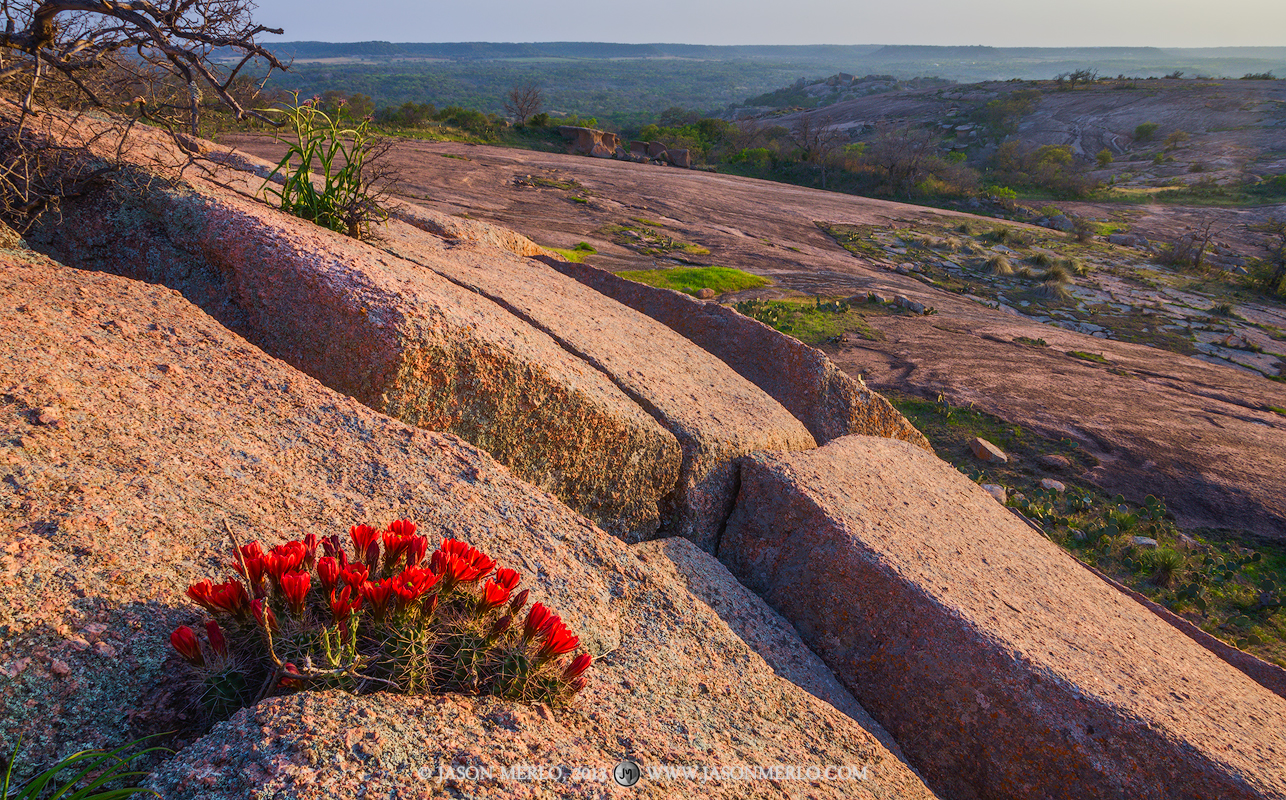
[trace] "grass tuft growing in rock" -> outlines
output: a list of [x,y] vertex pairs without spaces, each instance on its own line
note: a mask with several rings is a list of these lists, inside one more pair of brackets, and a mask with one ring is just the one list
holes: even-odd
[[1014,269],[1008,258],[1003,255],[996,254],[991,257],[987,260],[987,265],[992,275],[1009,276],[1014,274]]
[[564,663],[560,658],[576,650],[580,641],[551,610],[538,602],[526,609],[529,590],[514,593],[522,577],[464,542],[447,538],[426,561],[428,541],[409,520],[398,520],[383,531],[363,524],[350,528],[351,551],[337,534],[321,540],[314,534],[266,550],[257,542],[233,548],[234,579],[218,585],[206,580],[189,587],[188,596],[213,616],[205,622],[204,638],[185,625],[171,634],[171,644],[187,663],[192,690],[210,716],[218,720],[269,695],[308,688],[341,689],[356,693],[384,690],[420,693],[454,692],[491,695],[527,702],[564,703],[584,687],[592,658],[584,653]]

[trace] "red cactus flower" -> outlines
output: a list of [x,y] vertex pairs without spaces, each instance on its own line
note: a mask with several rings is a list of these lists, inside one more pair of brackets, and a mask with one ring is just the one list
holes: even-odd
[[[240,547],[240,554],[246,561],[253,560],[262,559],[265,554],[259,542],[256,541]],[[234,567],[240,572],[240,560],[237,555],[237,550],[234,549],[233,554]]]
[[341,568],[337,559],[333,557],[328,556],[317,560],[316,569],[324,593],[328,593],[334,589],[339,581]]
[[425,594],[436,585],[439,580],[440,576],[426,569],[418,567],[409,567],[391,580],[399,598],[399,610],[404,610],[417,599]]
[[389,526],[389,531],[398,535],[405,536],[414,536],[416,532],[417,528],[416,524],[408,519],[392,521]]
[[524,626],[524,641],[531,641],[548,623],[550,619],[557,619],[547,607],[540,603],[536,603],[531,608],[528,613]]
[[540,662],[572,652],[580,644],[577,636],[572,635],[560,618],[555,616],[543,627],[543,643],[537,653],[536,660]]
[[238,581],[232,581],[222,584],[214,585],[208,579],[188,587],[187,596],[212,614],[229,613],[244,619],[249,613],[249,598],[243,585]]
[[333,620],[338,624],[344,624],[352,613],[358,610],[361,605],[361,595],[358,591],[355,598],[353,587],[345,586],[337,595],[335,589],[330,592],[330,604]]
[[369,568],[363,564],[351,564],[342,571],[340,578],[343,582],[357,589],[366,582],[370,572]]
[[368,581],[361,585],[361,593],[364,600],[370,607],[377,623],[382,623],[385,619],[390,601],[397,597],[393,579],[389,579],[376,583]]
[[572,694],[578,693],[587,686],[587,677],[582,676],[571,681],[568,687],[569,692]]
[[428,538],[421,536],[412,536],[406,554],[406,566],[418,566],[423,560],[427,551],[428,543]]
[[264,554],[258,542],[253,542],[240,548],[241,557],[237,558],[235,550],[233,566],[235,570],[249,581],[254,597],[262,597],[266,595],[266,590],[264,582],[266,567]]
[[350,528],[350,535],[353,543],[356,560],[365,560],[367,552],[371,544],[377,541],[381,533],[378,529],[367,525],[358,525]]
[[592,657],[588,654],[583,653],[577,656],[563,671],[562,678],[565,682],[573,682],[588,670],[592,663]]
[[170,640],[173,647],[185,660],[196,666],[203,666],[205,662],[199,643],[193,630],[187,626],[180,626],[171,635]]
[[281,578],[284,574],[297,570],[303,562],[306,554],[304,543],[297,541],[293,541],[274,547],[264,559],[265,568],[271,579],[275,589],[280,589]]
[[484,586],[482,595],[478,604],[478,614],[485,614],[507,602],[510,594],[509,589],[499,585],[488,579]]
[[279,628],[275,615],[270,607],[265,607],[263,600],[258,598],[251,602],[252,613],[258,625],[262,628],[265,624],[265,614],[267,626],[271,632],[277,632]]
[[444,590],[449,590],[459,583],[470,583],[488,575],[495,565],[495,561],[476,549],[458,540],[448,538],[432,556],[430,569],[444,577]]
[[412,536],[404,535],[390,530],[382,534],[382,539],[384,550],[384,573],[390,573],[394,571],[409,549],[412,542]]
[[220,627],[216,620],[207,620],[205,624],[208,639],[211,645],[212,650],[218,655],[226,658],[228,654],[228,649],[226,640]]
[[518,614],[525,607],[531,590],[525,589],[516,595],[510,603],[509,610],[511,614]]
[[507,568],[501,568],[496,571],[495,583],[500,586],[511,592],[516,588],[521,579],[520,575],[517,571]]
[[214,586],[210,580],[206,579],[189,587],[186,593],[191,600],[211,613],[215,613],[216,609],[214,597],[215,591]]
[[431,619],[435,612],[439,602],[439,593],[434,593],[426,597],[421,606],[421,619],[426,620]]
[[304,572],[289,572],[282,575],[280,579],[281,588],[291,609],[297,616],[303,614],[305,599],[310,587],[310,576]]
[[487,635],[488,639],[493,640],[499,637],[509,630],[512,625],[513,617],[511,614],[506,614],[498,619],[492,626]]

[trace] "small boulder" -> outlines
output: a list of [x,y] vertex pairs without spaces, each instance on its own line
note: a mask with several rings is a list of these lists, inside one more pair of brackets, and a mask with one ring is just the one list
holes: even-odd
[[704,287],[698,291],[696,296],[700,299],[706,300],[713,299],[718,295],[712,288]]
[[1131,540],[1133,545],[1137,547],[1141,547],[1145,549],[1154,549],[1158,547],[1158,541],[1153,538],[1142,536],[1133,536]]
[[1040,485],[1042,489],[1053,491],[1059,493],[1066,491],[1066,486],[1062,482],[1047,478],[1041,480]]
[[614,152],[603,145],[595,143],[589,153],[590,157],[601,158],[611,158],[614,156]]
[[1007,493],[1004,487],[996,484],[982,484],[982,488],[994,497],[997,501],[1003,505],[1007,502]]
[[689,149],[668,149],[668,159],[671,164],[678,167],[688,168],[692,168],[692,159]]
[[1074,223],[1065,215],[1061,214],[1049,219],[1048,226],[1053,229],[1065,232],[1071,231],[1074,227]]
[[976,437],[970,444],[971,450],[975,457],[984,462],[1001,464],[1008,463],[1008,456],[994,444],[980,437]]
[[663,143],[657,142],[649,142],[647,146],[647,156],[652,159],[664,159],[666,155],[667,149]]
[[1040,461],[1043,466],[1048,469],[1063,471],[1069,471],[1072,467],[1072,463],[1067,457],[1057,454],[1048,454],[1040,457]]
[[898,295],[895,299],[895,304],[899,306],[915,313],[920,314],[924,312],[925,308],[924,304],[917,301],[912,300],[904,295]]

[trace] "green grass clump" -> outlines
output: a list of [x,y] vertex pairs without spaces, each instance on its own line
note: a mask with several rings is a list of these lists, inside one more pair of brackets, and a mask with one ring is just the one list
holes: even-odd
[[152,737],[146,737],[109,751],[99,750],[81,751],[68,756],[31,779],[20,788],[12,786],[14,766],[21,740],[8,761],[0,786],[0,797],[12,800],[42,800],[46,798],[63,798],[67,800],[117,800],[142,794],[160,797],[154,791],[140,787],[106,788],[110,783],[144,777],[146,772],[124,770],[136,759],[156,751],[171,752],[162,748],[150,748],[127,755],[120,755]]
[[1110,363],[1109,360],[1102,355],[1080,351],[1068,351],[1068,355],[1078,359],[1104,364]]
[[574,249],[567,249],[563,248],[549,247],[548,249],[564,257],[568,262],[579,263],[583,262],[585,258],[588,254]]
[[648,285],[680,291],[694,296],[702,289],[708,288],[719,294],[741,291],[771,285],[771,280],[733,268],[723,267],[700,267],[698,268],[683,268],[625,271],[617,273],[621,277]]
[[1048,347],[1048,343],[1042,338],[1035,339],[1024,336],[1020,336],[1013,339],[1014,342],[1031,346]]
[[[287,146],[286,153],[266,179],[260,190],[286,212],[334,231],[359,239],[371,238],[371,224],[387,222],[388,212],[382,205],[382,193],[370,184],[368,160],[379,156],[377,139],[368,118],[349,127],[337,115],[333,117],[323,112],[310,100],[300,104],[297,92],[292,101],[269,111],[280,116],[283,130],[292,132],[292,136],[275,134],[276,139]],[[271,181],[279,174],[283,180],[279,186]],[[321,179],[320,189],[314,182],[314,175]]]

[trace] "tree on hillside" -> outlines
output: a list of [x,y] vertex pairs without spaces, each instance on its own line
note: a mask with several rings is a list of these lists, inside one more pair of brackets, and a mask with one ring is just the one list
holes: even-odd
[[512,116],[517,124],[525,124],[533,117],[539,114],[543,107],[544,98],[542,89],[533,82],[529,81],[511,89],[504,103],[504,110]]
[[[253,3],[243,0],[0,0],[0,8],[8,21],[6,31],[0,35],[0,83],[21,93],[24,112],[30,114],[43,86],[59,79],[75,89],[70,93],[94,105],[108,105],[111,78],[137,89],[154,88],[165,79],[177,79],[182,94],[159,105],[172,111],[181,109],[195,136],[203,95],[208,89],[240,119],[257,113],[244,107],[231,90],[242,71],[252,60],[260,59],[272,69],[285,69],[275,56],[257,41],[263,33],[280,34],[284,31],[256,24],[251,18]],[[237,56],[227,67],[214,61],[215,56]]]
[[790,139],[801,151],[800,161],[819,167],[821,171],[822,188],[826,188],[826,166],[842,142],[844,133],[834,125],[831,116],[805,112],[797,119],[789,134]]

